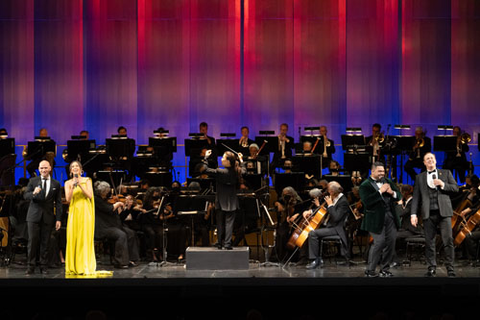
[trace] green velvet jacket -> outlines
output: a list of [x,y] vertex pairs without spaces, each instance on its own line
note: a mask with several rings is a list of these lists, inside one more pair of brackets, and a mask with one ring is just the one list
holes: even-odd
[[[381,233],[384,225],[385,217],[385,212],[384,201],[382,197],[372,184],[372,180],[368,177],[360,186],[359,190],[360,196],[364,209],[364,215],[361,226],[361,229],[374,233]],[[400,226],[400,219],[395,209],[395,203],[403,198],[395,183],[389,179],[385,178],[386,183],[389,183],[390,187],[396,194],[396,198],[390,198],[390,209],[394,217],[395,223],[398,229]]]

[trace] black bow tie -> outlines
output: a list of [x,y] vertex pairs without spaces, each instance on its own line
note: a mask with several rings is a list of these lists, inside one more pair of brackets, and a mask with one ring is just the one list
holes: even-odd
[[432,170],[434,171],[428,171],[428,174],[431,174],[436,172],[436,170]]

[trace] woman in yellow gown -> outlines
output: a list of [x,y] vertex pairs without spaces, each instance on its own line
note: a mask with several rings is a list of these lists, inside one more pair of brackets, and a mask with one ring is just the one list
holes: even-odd
[[96,274],[96,261],[94,247],[94,235],[95,223],[94,200],[92,182],[90,178],[86,178],[81,176],[83,172],[81,163],[77,161],[73,161],[70,165],[69,170],[71,178],[65,182],[65,190],[66,200],[69,204],[67,227],[66,256],[65,259],[65,275],[82,275],[87,276]]

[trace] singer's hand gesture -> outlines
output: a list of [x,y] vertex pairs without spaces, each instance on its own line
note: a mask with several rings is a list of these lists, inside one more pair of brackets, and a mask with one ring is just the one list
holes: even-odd
[[442,189],[443,188],[445,184],[442,180],[438,179],[433,179],[433,184],[438,187],[439,185]]
[[41,189],[42,188],[38,186],[36,187],[35,188],[33,192],[34,195],[38,194],[39,192],[40,194]]

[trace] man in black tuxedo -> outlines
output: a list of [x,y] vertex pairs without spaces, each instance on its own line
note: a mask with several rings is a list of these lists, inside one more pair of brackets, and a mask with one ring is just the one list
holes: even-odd
[[[333,181],[328,184],[328,191],[329,195],[325,197],[325,199],[327,206],[328,220],[325,225],[326,226],[309,232],[308,238],[309,258],[313,261],[306,266],[307,269],[314,269],[324,264],[322,258],[319,254],[320,245],[319,242],[323,237],[339,235],[342,242],[341,251],[342,257],[343,255],[348,262],[348,256],[349,252],[348,247],[348,242],[344,227],[345,221],[350,211],[348,201],[346,197],[342,192],[343,190],[340,184],[335,181]],[[322,192],[318,189],[312,189],[310,192],[310,196],[314,198],[315,206],[320,207],[319,198]],[[308,219],[309,216],[316,213],[316,210],[310,210],[303,213],[304,218]]]
[[328,131],[326,126],[320,126],[319,131],[322,141],[323,149],[319,150],[319,152],[322,156],[322,168],[328,168],[330,164],[330,163],[333,159],[332,155],[336,152],[335,151],[334,141],[326,136]]
[[293,137],[287,135],[289,126],[288,128],[288,123],[284,123],[280,125],[280,132],[278,136],[278,146],[275,151],[273,157],[272,161],[270,165],[270,174],[272,177],[275,173],[275,169],[283,167],[284,163],[286,159],[291,159],[292,155],[292,150],[295,146]]
[[434,153],[426,153],[423,159],[424,163],[427,170],[418,175],[415,183],[412,203],[411,220],[412,225],[416,226],[418,222],[417,213],[421,214],[423,221],[425,236],[425,249],[426,261],[428,266],[427,277],[434,277],[436,274],[436,257],[435,240],[437,232],[439,226],[445,254],[445,265],[447,269],[447,273],[449,277],[455,277],[454,266],[454,249],[452,233],[451,219],[453,212],[449,193],[458,192],[458,186],[452,175],[451,171],[443,169],[436,169],[436,159]]
[[400,225],[400,220],[395,208],[395,203],[401,199],[402,195],[394,183],[389,179],[385,177],[385,171],[383,162],[375,162],[372,167],[371,172],[371,176],[362,183],[359,189],[360,197],[364,206],[364,217],[361,225],[361,229],[369,232],[373,239],[373,243],[369,250],[368,265],[364,275],[367,277],[379,277],[375,271],[378,264],[380,263],[380,276],[385,277],[392,277],[393,275],[389,270],[395,251],[395,244],[397,231]]
[[40,264],[40,270],[42,274],[47,274],[47,250],[51,234],[54,224],[56,230],[60,230],[62,217],[62,206],[61,187],[59,182],[51,178],[50,173],[52,169],[49,161],[43,159],[39,165],[40,176],[31,178],[23,197],[30,202],[26,219],[28,230],[28,268],[26,272],[27,275],[34,273],[37,255],[39,254]]

